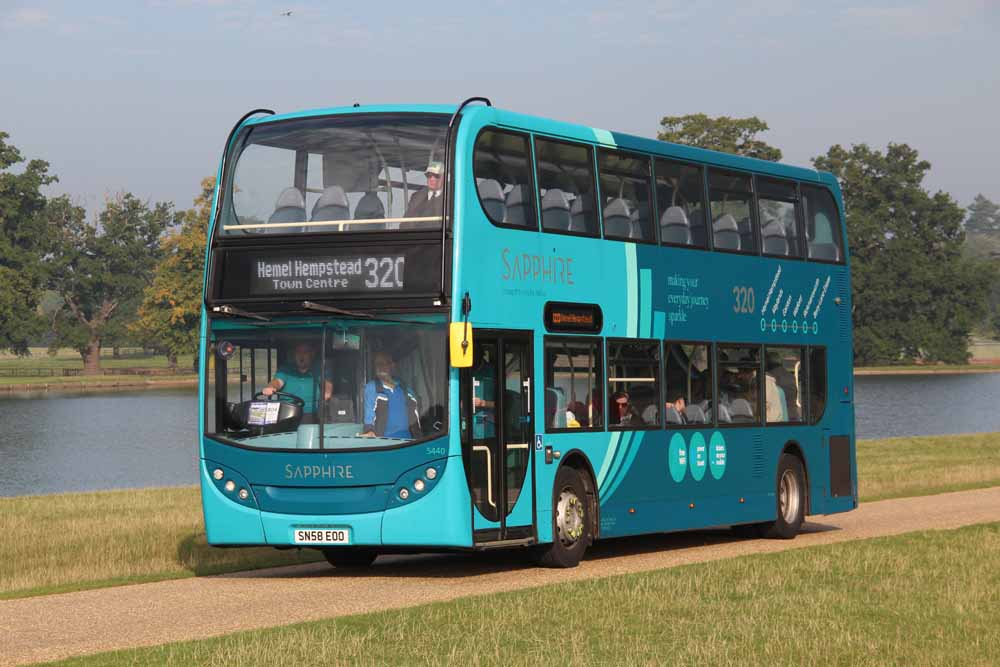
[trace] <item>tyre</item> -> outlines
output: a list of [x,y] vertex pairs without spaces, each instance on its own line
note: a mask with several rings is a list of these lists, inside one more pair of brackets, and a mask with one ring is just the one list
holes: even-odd
[[580,471],[568,466],[562,466],[556,474],[553,497],[553,523],[552,528],[553,542],[539,547],[536,553],[537,562],[544,567],[563,568],[575,567],[579,563],[592,540],[592,519],[586,487]]
[[322,550],[325,557],[331,566],[339,569],[362,568],[370,566],[376,558],[378,554],[374,549],[359,547],[343,547],[339,548],[331,548]]
[[806,491],[804,470],[801,460],[797,457],[787,453],[780,456],[776,479],[776,521],[760,524],[761,536],[772,539],[793,539],[799,531],[805,517]]

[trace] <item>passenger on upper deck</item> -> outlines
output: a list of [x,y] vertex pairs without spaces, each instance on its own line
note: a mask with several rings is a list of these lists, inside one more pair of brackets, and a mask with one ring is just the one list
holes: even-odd
[[443,174],[443,166],[441,162],[433,161],[428,164],[425,174],[427,181],[427,186],[415,192],[411,197],[405,213],[405,217],[429,217],[442,215],[442,189],[444,181]]
[[374,364],[376,378],[367,383],[364,390],[364,425],[361,435],[365,437],[416,438],[421,436],[418,402],[414,394],[402,384],[395,374],[395,362],[389,352],[382,351],[375,353]]
[[[304,401],[303,414],[312,416],[315,412],[317,378],[320,374],[315,365],[315,349],[313,345],[304,341],[295,346],[293,352],[293,363],[286,363],[280,366],[273,379],[261,391],[266,397],[280,391],[299,397]],[[323,378],[323,400],[329,400],[332,396],[333,386],[329,376]]]

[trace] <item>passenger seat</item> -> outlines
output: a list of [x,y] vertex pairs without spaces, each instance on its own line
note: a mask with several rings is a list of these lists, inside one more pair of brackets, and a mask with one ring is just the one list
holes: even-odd
[[[358,202],[355,209],[353,220],[372,220],[385,218],[385,208],[381,200],[375,192],[367,192]],[[370,223],[366,224],[344,225],[345,230],[356,231],[374,231],[383,230],[387,227],[385,223]]]
[[[311,221],[332,221],[348,220],[350,216],[348,200],[343,188],[337,184],[325,188],[320,197],[314,205],[312,210]],[[311,232],[328,231],[336,231],[340,229],[340,225],[318,225],[304,228]]]
[[713,225],[714,241],[715,249],[732,250],[741,250],[741,238],[738,225],[734,217],[730,214],[724,214],[714,221]]
[[542,225],[544,230],[568,231],[570,224],[570,207],[568,199],[563,190],[556,188],[547,190],[541,201],[542,219]]
[[478,195],[484,209],[492,220],[503,222],[506,208],[503,191],[499,182],[493,179],[483,179],[477,184]]
[[686,245],[690,245],[692,240],[691,228],[689,220],[683,208],[678,206],[672,206],[666,209],[660,219],[661,239],[665,243],[670,243]]
[[605,236],[626,239],[632,238],[631,211],[627,201],[621,198],[615,198],[608,203],[604,208],[603,212]]
[[[268,224],[281,223],[302,222],[306,221],[304,199],[302,194],[296,187],[288,187],[281,192],[276,202],[275,209],[268,220]],[[265,233],[277,234],[298,232],[301,228],[295,227],[279,227],[268,229],[266,227],[261,230]]]
[[505,202],[504,223],[524,227],[529,226],[533,218],[533,193],[528,186],[522,185],[515,185],[506,195]]

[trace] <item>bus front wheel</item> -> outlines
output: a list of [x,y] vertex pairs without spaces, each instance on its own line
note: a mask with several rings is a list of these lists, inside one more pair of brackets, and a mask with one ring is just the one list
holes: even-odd
[[342,547],[338,548],[323,549],[323,553],[329,564],[336,568],[346,569],[349,568],[361,568],[369,566],[373,563],[377,556],[377,552],[373,549],[357,547]]
[[536,554],[538,563],[544,567],[569,568],[578,565],[592,539],[590,510],[585,485],[579,470],[563,465],[556,474],[553,498],[553,543],[538,547]]
[[761,524],[760,532],[763,537],[774,539],[792,539],[798,533],[805,518],[806,492],[804,469],[801,460],[792,454],[785,453],[780,457],[776,479],[776,503],[777,515],[775,521]]

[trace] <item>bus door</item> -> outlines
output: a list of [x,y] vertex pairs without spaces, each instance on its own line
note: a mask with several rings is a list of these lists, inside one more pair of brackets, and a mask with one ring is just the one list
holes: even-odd
[[531,462],[531,447],[534,437],[532,406],[532,333],[477,331],[474,342],[474,365],[461,373],[461,409],[463,457],[473,505],[473,531],[475,544],[533,538],[533,496]]

